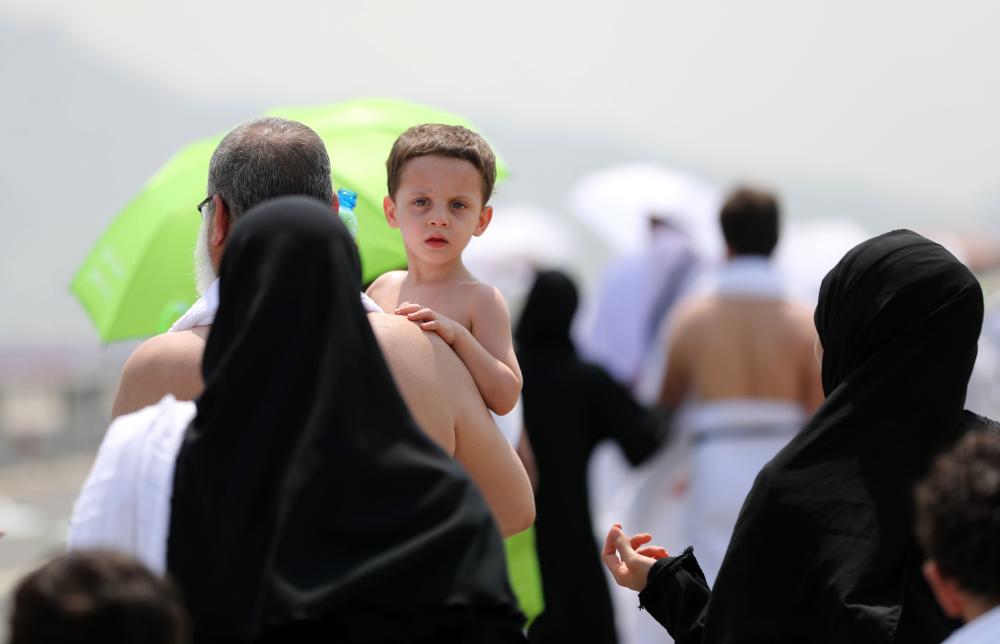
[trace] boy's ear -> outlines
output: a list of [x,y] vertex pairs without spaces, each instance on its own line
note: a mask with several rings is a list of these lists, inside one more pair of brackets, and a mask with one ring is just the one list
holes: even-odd
[[480,211],[478,224],[473,233],[474,236],[479,236],[484,233],[492,219],[493,211],[492,206],[486,206]]
[[399,227],[396,215],[396,207],[391,195],[386,195],[383,200],[383,209],[386,220],[390,227],[395,228]]

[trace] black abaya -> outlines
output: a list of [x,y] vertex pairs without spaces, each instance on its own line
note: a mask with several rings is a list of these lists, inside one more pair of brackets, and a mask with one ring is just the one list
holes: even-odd
[[181,589],[193,621],[196,642],[326,642],[519,641],[521,618],[508,584],[501,539],[484,500],[463,469],[416,426],[401,399],[358,300],[360,268],[352,237],[325,204],[299,196],[268,201],[243,217],[235,227],[222,261],[219,308],[202,362],[206,387],[177,459],[168,545],[168,570]]
[[528,639],[533,642],[586,642],[594,644],[613,643],[617,640],[610,597],[600,561],[600,549],[594,540],[587,487],[587,466],[594,447],[606,438],[615,440],[635,465],[654,452],[660,438],[656,417],[639,406],[625,389],[599,367],[579,360],[568,334],[577,303],[576,288],[566,276],[554,271],[540,272],[528,298],[515,336],[518,344],[518,360],[524,375],[523,402],[525,426],[538,467],[539,483],[536,493],[536,542],[543,587],[545,610],[531,625]]
[[911,489],[933,457],[966,431],[996,426],[992,422],[962,411],[966,387],[974,362],[983,313],[983,292],[971,272],[942,247],[910,231],[895,231],[862,243],[848,253],[823,281],[815,318],[823,349],[823,384],[827,399],[808,426],[762,470],[744,504],[713,592],[709,592],[690,553],[656,563],[640,600],[684,644],[816,642],[938,643],[956,626],[934,603],[919,570],[921,556],[912,535]]

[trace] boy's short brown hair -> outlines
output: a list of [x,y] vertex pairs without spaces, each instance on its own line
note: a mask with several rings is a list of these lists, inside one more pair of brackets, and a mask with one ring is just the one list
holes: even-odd
[[424,124],[411,127],[404,132],[396,139],[386,163],[388,191],[390,196],[394,197],[400,181],[405,164],[412,159],[423,156],[434,155],[465,160],[471,163],[480,173],[482,180],[483,204],[487,203],[491,197],[496,178],[496,158],[490,147],[480,135],[462,126],[438,124]]

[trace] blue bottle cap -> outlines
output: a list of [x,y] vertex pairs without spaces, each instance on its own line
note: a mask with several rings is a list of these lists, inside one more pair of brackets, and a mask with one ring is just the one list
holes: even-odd
[[357,193],[346,189],[339,189],[337,192],[338,199],[341,207],[353,210],[355,208],[357,200]]

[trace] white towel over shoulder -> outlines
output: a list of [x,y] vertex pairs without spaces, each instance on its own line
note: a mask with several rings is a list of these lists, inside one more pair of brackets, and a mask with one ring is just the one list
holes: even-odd
[[175,461],[187,428],[197,411],[194,402],[177,402],[172,395],[167,395],[157,404],[118,418],[112,423],[101,444],[94,464],[75,503],[67,540],[69,549],[104,548],[120,551],[135,557],[158,574],[164,574],[166,566],[166,543],[168,533]]

